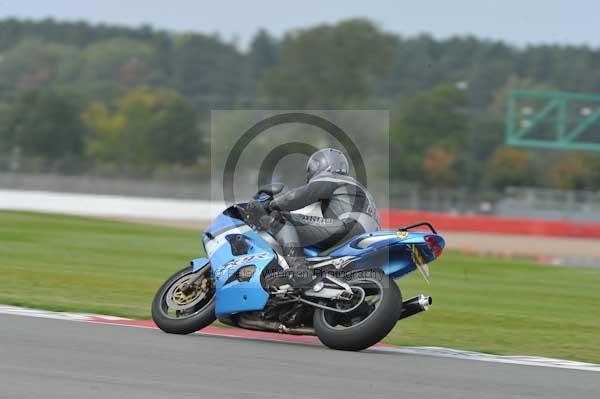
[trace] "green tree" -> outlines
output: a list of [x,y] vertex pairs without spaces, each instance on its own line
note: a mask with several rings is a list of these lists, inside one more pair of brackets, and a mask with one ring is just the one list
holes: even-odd
[[432,147],[427,151],[423,160],[423,170],[425,173],[425,178],[427,182],[437,187],[450,187],[456,184],[458,177],[455,166],[457,158],[455,152],[439,147]]
[[499,147],[487,163],[487,173],[486,178],[491,186],[497,189],[503,189],[508,186],[520,186],[535,185],[537,180],[536,175],[539,176],[533,167],[529,152],[522,149],[507,147]]
[[244,91],[244,97],[241,103],[250,105],[255,104],[261,104],[267,102],[261,97],[260,84],[265,74],[278,63],[279,52],[278,41],[265,30],[261,29],[251,40],[250,47],[246,57],[246,65]]
[[197,34],[189,34],[177,38],[173,52],[173,80],[175,89],[190,99],[196,105],[205,110],[230,106],[236,102],[242,90],[243,84],[243,57],[233,45],[225,44],[216,37]]
[[402,107],[399,115],[391,122],[392,156],[392,177],[420,181],[423,173],[423,159],[431,147],[442,148],[450,154],[454,154],[459,158],[448,163],[449,167],[453,168],[453,173],[457,172],[460,158],[465,156],[465,145],[469,127],[467,115],[465,109],[466,97],[464,92],[451,85],[442,85],[409,99]]
[[[1,55],[0,64],[0,88],[10,90],[14,93],[20,90],[47,87],[52,84],[59,84],[72,81],[77,77],[80,65],[80,54],[77,48],[56,43],[49,43],[38,40],[26,39],[7,52]],[[9,92],[4,97],[12,97]]]
[[592,170],[590,167],[593,163],[583,153],[573,152],[562,157],[549,168],[548,175],[550,183],[554,188],[566,190],[581,190],[587,188]]
[[313,28],[302,30],[286,35],[281,45],[280,62],[266,74],[263,83],[265,92],[272,104],[299,108],[308,107],[327,107],[361,103],[374,91],[377,80],[384,76],[390,69],[395,42],[394,37],[383,32],[368,20],[356,19],[342,22],[335,25],[323,25]]
[[51,160],[57,160],[69,157],[77,157],[82,155],[85,129],[79,118],[80,109],[79,100],[73,93],[53,90],[31,90],[21,94],[15,103],[4,112],[4,122],[0,128],[0,137],[5,144],[3,146],[8,149],[18,147],[23,155]]
[[87,84],[100,81],[115,83],[125,88],[131,88],[146,83],[159,82],[165,78],[161,70],[155,67],[158,63],[155,49],[152,45],[140,40],[122,39],[113,39],[104,41],[99,41],[85,48],[83,55],[83,64],[81,78]]
[[149,132],[149,140],[152,147],[155,151],[153,155],[156,159],[164,162],[185,164],[194,162],[202,152],[200,145],[200,135],[197,126],[197,115],[190,103],[180,96],[172,96],[164,102],[164,103],[153,117]]
[[255,79],[260,79],[268,69],[276,65],[278,61],[278,45],[275,39],[265,30],[261,28],[253,38],[250,44],[249,52],[247,56],[250,73]]
[[165,90],[154,90],[142,87],[129,92],[117,100],[114,113],[105,104],[98,102],[91,103],[82,114],[82,118],[92,133],[87,148],[88,154],[99,161],[116,163],[121,165],[151,168],[161,163],[190,163],[196,160],[200,152],[200,139],[195,111],[187,101],[173,91]]

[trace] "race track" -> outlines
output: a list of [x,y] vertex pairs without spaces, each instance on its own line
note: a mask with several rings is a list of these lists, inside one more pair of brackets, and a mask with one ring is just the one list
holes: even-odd
[[167,335],[157,330],[76,322],[2,314],[0,318],[0,399],[49,398],[144,398],[297,398],[379,398],[492,398],[600,398],[600,379],[597,372],[505,364],[395,353],[375,352],[350,353],[333,351],[319,346],[279,343],[197,335],[181,336]]

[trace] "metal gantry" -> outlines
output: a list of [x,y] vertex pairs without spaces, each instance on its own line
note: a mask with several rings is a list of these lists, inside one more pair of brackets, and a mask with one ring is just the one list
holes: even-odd
[[513,91],[508,99],[506,122],[506,142],[510,145],[537,148],[544,148],[600,151],[600,95],[554,92],[530,91]]

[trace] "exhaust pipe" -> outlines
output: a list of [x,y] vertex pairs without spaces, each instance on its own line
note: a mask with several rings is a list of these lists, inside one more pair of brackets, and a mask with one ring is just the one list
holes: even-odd
[[424,311],[428,310],[432,303],[432,297],[421,295],[415,297],[403,302],[402,309],[398,319],[399,320],[409,317]]

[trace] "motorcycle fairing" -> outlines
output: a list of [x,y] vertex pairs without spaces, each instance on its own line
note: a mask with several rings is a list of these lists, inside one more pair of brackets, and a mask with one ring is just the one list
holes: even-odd
[[[215,237],[219,235],[223,232],[230,229],[240,226],[246,225],[243,220],[227,215],[225,212],[220,214],[216,217],[211,225],[207,227],[204,233],[204,237]],[[204,238],[203,241],[207,241]]]
[[202,268],[204,266],[209,263],[209,259],[207,258],[195,258],[197,259],[193,259],[190,263],[192,267],[192,271],[195,272],[196,272]]
[[[265,240],[257,233],[239,219],[221,214],[205,232],[203,240],[206,251],[210,258],[210,262],[216,285],[216,317],[229,314],[263,309],[268,299],[268,293],[262,288],[260,280],[261,273],[272,261],[277,259],[277,255]],[[247,252],[236,256],[232,252],[232,248],[228,240],[228,236],[242,234],[248,245]],[[236,278],[236,274],[240,269],[252,265],[256,267],[248,281],[241,281]]]
[[[356,258],[343,269],[348,271],[378,268],[383,270],[385,274],[396,279],[415,270],[418,263],[423,264],[428,263],[436,259],[432,251],[427,245],[425,240],[425,236],[433,236],[439,246],[443,249],[445,245],[444,239],[437,234],[418,232],[404,232],[400,233],[396,231],[379,231],[370,233],[364,233],[349,240],[343,245],[331,252],[329,256],[334,258],[351,256]],[[415,257],[415,250],[421,257]]]

